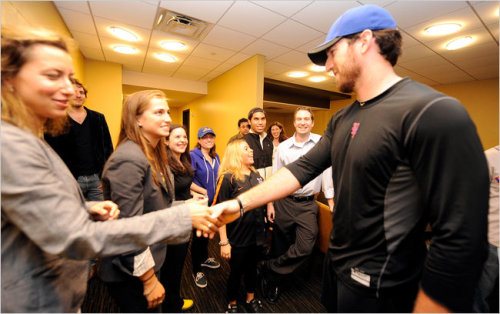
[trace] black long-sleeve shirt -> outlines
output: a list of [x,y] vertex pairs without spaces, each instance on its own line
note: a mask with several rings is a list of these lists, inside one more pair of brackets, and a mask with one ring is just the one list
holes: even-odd
[[[454,311],[471,311],[472,297],[486,252],[486,238],[488,202],[488,173],[483,150],[474,125],[463,106],[455,99],[439,93],[428,87],[405,78],[380,95],[364,104],[356,102],[341,110],[332,117],[320,142],[297,162],[286,166],[303,186],[329,166],[333,166],[333,180],[335,188],[335,211],[328,253],[338,278],[357,291],[376,294],[382,288],[393,287],[406,282],[419,279],[422,288],[430,297]],[[428,222],[432,228],[432,242],[427,253],[423,237],[425,227]]]

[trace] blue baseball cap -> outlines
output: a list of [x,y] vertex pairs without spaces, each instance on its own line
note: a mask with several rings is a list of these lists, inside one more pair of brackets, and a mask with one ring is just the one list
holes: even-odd
[[321,44],[309,52],[308,55],[312,62],[315,64],[324,66],[327,59],[326,51],[336,43],[343,37],[361,32],[367,29],[373,30],[390,29],[395,29],[397,25],[395,21],[388,11],[375,5],[362,5],[348,10],[339,17],[330,28],[325,41]]
[[215,137],[215,133],[212,128],[208,127],[203,127],[199,129],[198,134],[198,138],[202,138],[204,135],[209,134],[209,133],[214,135]]

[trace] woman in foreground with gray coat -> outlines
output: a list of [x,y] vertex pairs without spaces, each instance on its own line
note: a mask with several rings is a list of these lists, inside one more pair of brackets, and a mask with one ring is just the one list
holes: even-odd
[[2,260],[1,287],[1,312],[79,312],[86,291],[89,259],[114,255],[144,249],[157,242],[168,243],[189,236],[193,227],[203,232],[205,236],[212,235],[220,225],[218,220],[210,218],[210,209],[199,204],[184,204],[137,217],[114,220],[119,212],[114,202],[86,202],[74,178],[64,163],[43,139],[43,131],[56,133],[74,92],[70,79],[73,75],[73,65],[65,41],[59,36],[51,32],[36,30],[12,30],[2,27],[1,106],[2,119],[1,132],[1,210],[2,214],[1,249]]

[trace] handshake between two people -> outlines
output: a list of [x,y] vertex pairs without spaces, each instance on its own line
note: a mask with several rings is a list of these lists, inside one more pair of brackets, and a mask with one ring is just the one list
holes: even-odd
[[206,198],[201,200],[197,200],[193,199],[186,201],[188,207],[191,215],[193,228],[197,230],[196,234],[200,237],[202,236],[212,238],[221,226],[236,220],[241,216],[238,202],[235,200],[230,200],[208,207],[207,200]]
[[[189,209],[193,228],[197,230],[196,234],[199,237],[203,236],[213,238],[220,227],[237,219],[241,216],[238,202],[235,200],[230,200],[208,207],[208,199],[206,198],[195,198],[185,201],[185,203]],[[94,220],[102,221],[109,220],[113,220],[118,218],[120,211],[117,204],[111,201],[102,201],[91,204],[90,213]]]

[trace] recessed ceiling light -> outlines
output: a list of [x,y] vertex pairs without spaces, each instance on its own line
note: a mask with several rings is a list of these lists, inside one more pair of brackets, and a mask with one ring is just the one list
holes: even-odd
[[125,54],[134,54],[140,51],[136,48],[130,46],[122,45],[115,45],[111,47],[113,48],[112,49],[117,52]]
[[457,32],[459,30],[462,28],[462,25],[458,23],[441,23],[443,24],[438,24],[430,26],[424,29],[424,33],[428,35],[434,36],[441,35],[445,35]]
[[173,63],[179,60],[174,56],[166,53],[154,53],[154,56],[158,59],[162,61],[170,63]]
[[309,80],[313,82],[321,82],[327,79],[325,78],[327,77],[321,76],[312,76],[314,77],[310,77]]
[[309,73],[301,71],[293,71],[295,72],[291,72],[287,74],[289,77],[298,78],[304,77],[309,75]]
[[134,32],[124,28],[112,26],[108,28],[108,31],[116,37],[117,37],[124,40],[132,42],[136,42],[140,40],[140,36],[135,33]]
[[497,7],[494,12],[494,16],[499,17],[499,7]]
[[324,72],[325,70],[325,66],[313,65],[311,67],[310,65],[310,70],[311,70],[315,72]]
[[462,48],[468,45],[473,42],[473,37],[469,36],[464,36],[452,40],[445,44],[445,48],[448,50],[454,50]]
[[186,45],[183,43],[179,41],[167,40],[163,40],[165,41],[160,41],[159,44],[161,47],[167,50],[176,51],[182,50],[186,49]]

